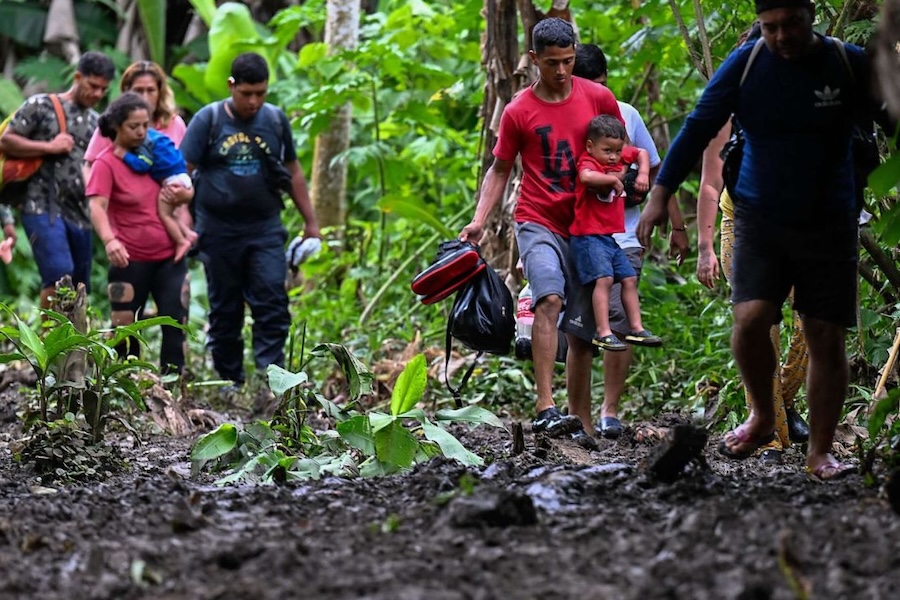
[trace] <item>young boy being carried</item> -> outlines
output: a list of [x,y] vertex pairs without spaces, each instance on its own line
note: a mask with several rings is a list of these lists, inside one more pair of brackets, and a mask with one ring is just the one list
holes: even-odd
[[570,229],[570,249],[575,259],[576,274],[581,285],[593,284],[592,305],[597,328],[593,343],[603,349],[613,351],[623,351],[628,347],[611,330],[609,322],[609,293],[614,282],[620,282],[622,287],[621,296],[630,329],[624,342],[645,346],[661,346],[662,340],[645,329],[642,324],[637,289],[637,277],[624,252],[615,241],[612,234],[624,232],[624,179],[629,164],[637,163],[639,168],[635,188],[639,193],[649,190],[649,156],[646,150],[624,144],[627,134],[625,128],[619,120],[608,115],[600,115],[591,120],[588,130],[585,153],[578,159],[577,168],[575,217]]
[[[192,188],[192,182],[187,172],[185,160],[171,139],[159,132],[148,128],[146,140],[135,152],[123,152],[118,146],[114,150],[128,167],[138,173],[147,173],[162,186],[175,185]],[[198,237],[196,233],[178,220],[175,215],[176,207],[158,198],[158,214],[162,223],[176,247],[174,261],[178,262],[185,256]]]

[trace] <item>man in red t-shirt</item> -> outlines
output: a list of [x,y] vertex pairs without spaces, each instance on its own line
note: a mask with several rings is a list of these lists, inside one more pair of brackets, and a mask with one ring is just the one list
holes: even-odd
[[[607,88],[589,81],[571,77],[575,59],[575,34],[570,24],[556,17],[538,22],[533,31],[533,49],[528,53],[541,74],[539,80],[514,98],[502,114],[497,143],[493,151],[495,160],[485,176],[474,218],[459,234],[460,239],[477,243],[482,238],[485,220],[501,199],[515,160],[520,155],[523,171],[521,190],[515,213],[517,242],[525,273],[533,291],[533,308],[535,315],[532,332],[532,348],[537,392],[536,409],[533,431],[556,437],[571,434],[576,441],[589,440],[578,414],[590,414],[591,344],[568,333],[567,382],[569,415],[562,415],[556,407],[552,395],[552,380],[558,341],[557,324],[567,296],[588,293],[571,278],[568,257],[569,230],[574,214],[577,155],[583,146],[590,120],[601,113],[622,119],[615,97]],[[583,320],[594,321],[589,311],[581,316]]]

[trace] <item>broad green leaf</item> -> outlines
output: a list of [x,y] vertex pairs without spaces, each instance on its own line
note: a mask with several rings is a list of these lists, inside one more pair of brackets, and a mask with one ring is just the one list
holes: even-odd
[[886,196],[900,181],[900,152],[896,152],[891,156],[871,173],[868,178],[868,185],[876,196]]
[[505,428],[502,422],[496,415],[485,409],[474,405],[470,405],[459,409],[444,409],[438,410],[435,414],[435,419],[442,421],[458,421],[490,425],[499,428]]
[[394,421],[391,425],[375,433],[375,454],[379,461],[387,464],[405,468],[412,465],[418,448],[418,441],[400,422]]
[[190,4],[194,7],[201,19],[207,27],[210,27],[214,18],[216,11],[216,4],[215,0],[190,0]]
[[4,116],[8,116],[17,110],[24,102],[24,97],[21,90],[15,82],[10,79],[0,78],[0,112]]
[[48,335],[45,341],[45,347],[48,362],[53,362],[62,355],[70,354],[74,351],[79,350],[84,350],[93,343],[83,335],[70,333],[67,337],[52,337]]
[[138,8],[144,31],[150,51],[151,59],[161,65],[165,65],[166,15],[166,0],[138,0]]
[[391,474],[397,470],[396,466],[390,466],[377,460],[374,458],[359,465],[359,472],[360,476],[366,478],[379,477]]
[[356,411],[346,410],[332,401],[325,398],[319,394],[314,394],[315,398],[322,408],[326,416],[333,419],[338,423],[345,421],[355,416]]
[[881,218],[876,221],[874,227],[879,234],[880,240],[883,245],[889,246],[896,246],[900,240],[900,204],[894,204],[891,208],[882,213]]
[[435,216],[433,208],[428,206],[419,198],[404,197],[389,195],[381,199],[378,204],[379,208],[386,213],[399,215],[414,222],[427,224],[444,238],[451,239],[455,236],[455,232],[451,230],[440,220]]
[[167,316],[158,316],[147,319],[143,319],[131,324],[118,326],[114,329],[112,338],[105,343],[113,348],[129,337],[137,341],[142,345],[146,346],[147,342],[141,333],[145,330],[153,327],[165,325],[181,329],[187,329],[184,325]]
[[[206,63],[189,65],[181,63],[175,66],[172,72],[173,77],[177,79],[181,85],[173,86],[176,96],[176,100],[179,106],[183,106],[190,103],[190,97],[195,97],[201,106],[210,103],[215,99],[211,91],[206,88],[204,80],[205,80]],[[189,93],[179,93],[182,84]]]
[[408,418],[423,421],[427,419],[424,410],[417,408],[413,409],[397,415],[397,418],[402,419]]
[[900,388],[895,388],[890,391],[888,395],[877,402],[872,410],[867,424],[870,440],[875,440],[883,427],[888,415],[896,413],[900,404]]
[[377,432],[395,421],[395,417],[376,411],[372,411],[367,415],[373,433]]
[[361,414],[346,421],[337,424],[337,430],[343,440],[349,445],[359,450],[366,456],[371,456],[375,454],[375,447],[370,424],[368,418]]
[[26,323],[17,318],[18,326],[19,341],[34,357],[37,365],[40,369],[42,373],[46,372],[48,364],[48,357],[42,341],[36,332]]
[[115,380],[115,384],[119,386],[131,399],[140,410],[147,411],[147,406],[140,388],[138,386],[134,381],[127,377],[117,377]]
[[423,422],[423,431],[426,438],[438,444],[444,456],[458,461],[467,466],[480,466],[484,464],[483,459],[466,449],[456,438],[439,426],[427,422]]
[[122,377],[121,373],[131,371],[148,370],[152,372],[158,371],[158,367],[154,364],[140,359],[132,359],[124,362],[115,362],[104,368],[102,372],[103,376],[109,378]]
[[312,42],[304,45],[301,49],[298,56],[298,66],[302,68],[310,68],[315,67],[318,62],[324,59],[328,54],[328,45],[322,42]]
[[37,49],[41,47],[47,19],[47,9],[38,2],[0,2],[0,35],[7,36],[25,47]]
[[224,423],[214,430],[206,434],[199,439],[194,446],[191,452],[191,459],[194,461],[207,461],[215,459],[226,454],[235,448],[237,440],[237,430],[236,426],[230,423]]
[[241,53],[253,51],[265,57],[271,69],[270,82],[275,81],[274,63],[280,48],[274,45],[277,41],[273,38],[271,42],[263,41],[260,36],[261,26],[254,21],[247,5],[235,2],[226,2],[218,7],[212,20],[208,36],[210,53],[210,59],[206,67],[204,79],[205,86],[216,98],[229,96],[228,78],[230,74],[232,61]]
[[[231,474],[216,481],[216,485],[223,485],[245,481],[255,482],[259,479],[254,474],[254,472],[264,456],[262,453],[251,457],[237,470]],[[192,461],[192,476],[196,476],[204,461]],[[201,465],[195,470],[195,465]]]
[[374,374],[342,344],[325,343],[315,346],[311,352],[315,356],[323,356],[326,351],[330,352],[337,361],[349,385],[350,401],[357,401],[362,395],[371,395],[374,391],[372,385]]
[[391,406],[391,414],[395,416],[410,410],[422,399],[427,383],[427,368],[424,354],[417,354],[406,366],[396,382],[392,393]]
[[287,391],[304,383],[309,379],[305,372],[293,373],[275,364],[270,364],[267,369],[268,381],[271,391],[279,398],[283,396]]
[[24,360],[25,356],[18,352],[13,352],[15,353],[0,354],[0,364],[4,364],[10,362],[18,360]]
[[245,426],[242,433],[252,438],[253,442],[261,446],[269,442],[274,442],[276,438],[276,434],[272,429],[269,423],[265,421],[256,421]]
[[290,480],[299,480],[320,479],[322,472],[322,467],[319,461],[311,458],[301,459],[293,458],[293,463],[290,467],[286,467],[288,478]]

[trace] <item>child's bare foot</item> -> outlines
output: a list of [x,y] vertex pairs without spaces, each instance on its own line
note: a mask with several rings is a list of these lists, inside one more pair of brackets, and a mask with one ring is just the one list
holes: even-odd
[[191,246],[198,240],[199,236],[193,229],[188,229],[182,232],[184,236]]
[[5,264],[9,264],[12,259],[12,252],[13,238],[5,238],[0,244],[0,260]]
[[176,244],[176,250],[174,258],[174,262],[179,262],[184,258],[191,248],[193,244],[189,239],[185,238],[184,240]]

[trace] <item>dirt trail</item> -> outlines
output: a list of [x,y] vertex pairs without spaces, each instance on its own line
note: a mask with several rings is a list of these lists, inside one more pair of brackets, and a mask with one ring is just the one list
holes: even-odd
[[[600,451],[588,452],[565,441],[536,449],[534,437],[526,432],[526,452],[510,457],[510,436],[484,427],[462,434],[464,444],[490,461],[484,469],[468,469],[438,458],[404,475],[374,480],[331,479],[285,486],[222,488],[189,480],[189,441],[157,437],[134,449],[123,436],[120,447],[132,466],[131,472],[93,485],[41,488],[27,469],[11,460],[8,444],[15,436],[15,415],[8,392],[0,398],[0,599],[229,599],[350,598],[394,599],[589,598],[632,599],[792,599],[790,581],[810,587],[813,598],[900,598],[900,518],[858,475],[827,486],[809,481],[801,472],[802,455],[792,449],[778,468],[719,460],[711,439],[704,453],[708,466],[693,463],[685,476],[670,484],[658,482],[640,469],[654,446],[627,435],[617,442],[601,441]],[[465,494],[459,482],[466,473],[475,481],[473,493]]]

